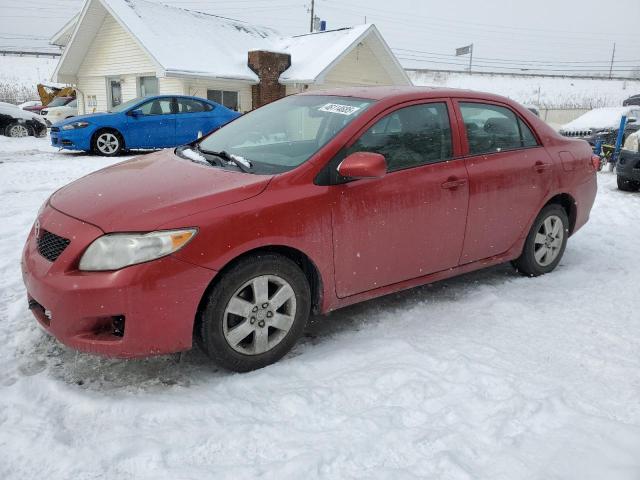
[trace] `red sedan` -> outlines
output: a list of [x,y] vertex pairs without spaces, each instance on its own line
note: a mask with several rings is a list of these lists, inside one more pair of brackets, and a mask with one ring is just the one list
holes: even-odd
[[310,313],[324,313],[357,302],[509,261],[524,275],[535,276],[551,272],[560,262],[568,238],[586,223],[596,194],[596,165],[587,142],[562,137],[524,107],[505,98],[476,92],[441,89],[384,87],[333,90],[291,96],[255,110],[191,145],[138,157],[88,175],[55,192],[41,210],[25,246],[22,265],[30,308],[44,328],[65,344],[78,350],[117,357],[137,357],[188,350],[194,338],[217,363],[232,370],[246,371],[274,363],[289,351],[302,333]]

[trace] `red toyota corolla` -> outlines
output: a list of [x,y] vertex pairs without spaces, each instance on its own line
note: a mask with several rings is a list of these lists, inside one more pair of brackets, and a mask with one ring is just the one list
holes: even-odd
[[361,301],[510,260],[523,273],[532,277],[552,271],[559,263],[568,238],[586,223],[596,194],[595,164],[587,142],[562,137],[522,106],[502,97],[469,91],[390,87],[331,90],[290,96],[249,113],[194,144],[132,159],[81,178],[53,194],[42,208],[27,241],[22,264],[30,308],[45,329],[71,348],[116,357],[135,357],[189,350],[194,338],[217,363],[232,370],[247,371],[273,363],[290,350],[303,331],[310,313],[323,313]]

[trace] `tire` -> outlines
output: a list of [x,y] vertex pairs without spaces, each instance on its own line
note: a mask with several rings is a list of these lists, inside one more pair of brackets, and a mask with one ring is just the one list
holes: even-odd
[[4,133],[7,137],[18,138],[33,135],[33,131],[30,126],[15,122],[8,125],[5,129]]
[[534,277],[548,273],[555,269],[562,257],[565,249],[569,233],[569,222],[567,214],[564,208],[557,204],[549,204],[543,208],[535,220],[526,240],[521,256],[512,263],[518,272],[525,276]]
[[[230,269],[208,294],[196,326],[197,343],[214,362],[227,369],[238,372],[245,372],[265,367],[281,359],[295,344],[304,331],[310,312],[311,299],[309,283],[303,271],[290,259],[276,254],[266,253],[244,259]],[[279,306],[280,301],[286,298],[285,302]]]
[[617,176],[617,186],[619,190],[629,192],[637,192],[640,188],[640,182],[628,180],[621,177],[622,176]]
[[102,130],[95,134],[92,143],[92,150],[99,155],[110,157],[120,154],[124,147],[124,143],[121,135],[117,131],[111,130]]

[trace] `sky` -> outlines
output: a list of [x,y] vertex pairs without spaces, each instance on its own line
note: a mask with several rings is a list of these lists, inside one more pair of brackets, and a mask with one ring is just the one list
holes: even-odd
[[[597,0],[539,0],[532,2],[497,0],[453,0],[444,2],[432,0],[315,0],[315,13],[326,21],[330,29],[365,23],[375,23],[402,64],[408,67],[461,70],[468,67],[469,55],[455,57],[455,48],[473,44],[474,69],[510,72],[577,73],[608,74],[614,43],[615,49],[614,75],[627,76],[640,73],[640,36],[638,32],[640,16],[640,0],[617,0],[607,3]],[[163,3],[269,26],[288,34],[302,34],[309,31],[311,1],[279,0],[164,0]],[[49,37],[82,7],[82,0],[0,0],[0,46],[28,41],[33,37]]]

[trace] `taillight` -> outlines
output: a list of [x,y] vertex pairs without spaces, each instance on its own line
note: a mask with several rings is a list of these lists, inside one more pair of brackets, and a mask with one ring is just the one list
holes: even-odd
[[591,158],[591,163],[594,170],[595,171],[599,171],[601,168],[601,158],[597,155],[593,154]]

